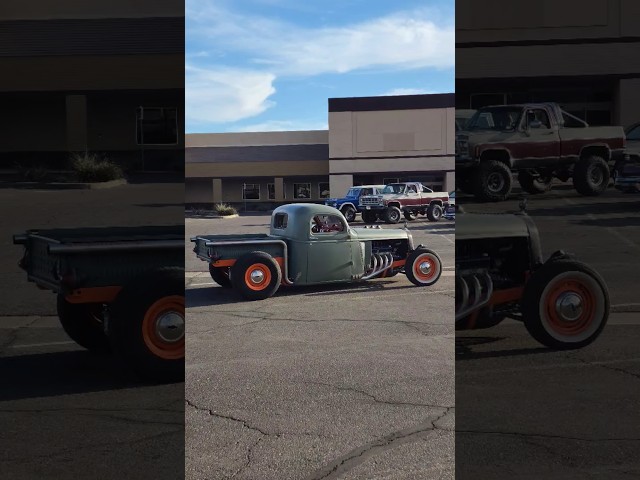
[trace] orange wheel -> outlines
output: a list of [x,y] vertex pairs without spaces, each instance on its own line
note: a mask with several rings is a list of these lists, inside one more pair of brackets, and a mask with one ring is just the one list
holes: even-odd
[[145,314],[142,324],[142,331],[144,343],[153,354],[162,359],[171,360],[183,358],[185,345],[184,341],[185,319],[184,297],[176,295],[161,298],[151,305]]
[[231,282],[234,288],[245,298],[249,300],[262,300],[271,297],[278,289],[282,281],[282,272],[276,259],[267,253],[258,251],[246,254],[240,257],[233,266],[231,270]]
[[430,286],[437,282],[441,275],[442,269],[441,261],[436,253],[428,249],[421,247],[417,247],[409,256],[405,265],[405,272],[410,281],[416,285],[421,286]]
[[270,285],[272,276],[269,268],[266,264],[256,263],[251,265],[246,269],[244,278],[246,286],[250,289],[256,291],[262,291]]
[[544,345],[554,348],[580,348],[590,343],[600,334],[606,323],[609,311],[609,299],[606,285],[602,279],[594,270],[582,263],[572,260],[563,259],[548,262],[534,272],[525,287],[521,305],[522,315],[526,328],[534,338]]

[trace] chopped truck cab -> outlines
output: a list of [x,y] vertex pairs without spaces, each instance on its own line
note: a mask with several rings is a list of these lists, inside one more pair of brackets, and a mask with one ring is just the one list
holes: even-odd
[[24,254],[18,265],[27,272],[27,278],[41,288],[51,290],[57,295],[57,311],[62,326],[71,339],[88,350],[105,352],[114,349],[141,376],[156,380],[180,380],[184,378],[184,226],[168,226],[31,230],[13,237],[14,244],[24,245]]
[[281,285],[291,286],[363,281],[375,278],[390,277],[402,272],[417,286],[429,286],[435,284],[441,275],[442,267],[440,259],[436,253],[422,246],[414,247],[411,233],[406,229],[386,229],[370,227],[352,228],[338,210],[328,206],[313,204],[287,204],[273,210],[269,234],[231,235],[201,235],[190,239],[195,243],[194,251],[199,258],[208,263],[211,276],[220,286],[235,289],[245,298],[251,300],[265,299],[273,295]]
[[418,214],[426,215],[430,221],[439,221],[449,201],[449,196],[447,192],[436,192],[418,182],[404,182],[387,184],[380,195],[364,196],[360,198],[360,205],[363,221],[369,224],[375,223],[377,219],[381,219],[388,223],[398,223],[403,215],[408,220],[414,220]]
[[501,201],[507,198],[512,188],[512,172],[518,172],[518,180],[523,190],[532,194],[542,193],[550,189],[553,177],[566,181],[572,177],[574,187],[581,195],[598,195],[608,187],[612,165],[624,156],[625,136],[623,128],[614,126],[593,127],[563,110],[555,103],[528,104],[490,106],[479,109],[466,124],[464,131],[456,132],[456,174],[458,187],[466,193],[473,194],[481,201]]
[[609,316],[609,297],[606,284],[599,274],[587,265],[558,250],[544,261],[538,231],[533,221],[526,213],[512,214],[472,214],[459,212],[456,228],[456,293],[455,308],[456,330],[488,328],[496,325],[508,317],[522,322],[533,337],[547,347],[559,349],[580,348],[594,341],[602,331]]
[[333,198],[325,200],[325,205],[326,205],[339,209],[348,222],[354,222],[357,213],[361,213],[360,206],[360,198],[363,196],[377,195],[381,193],[385,186],[383,185],[363,185],[361,186],[355,186],[350,188],[345,196],[341,198]]

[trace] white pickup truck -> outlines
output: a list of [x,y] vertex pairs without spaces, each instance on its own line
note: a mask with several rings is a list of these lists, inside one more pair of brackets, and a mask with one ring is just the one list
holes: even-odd
[[445,192],[436,192],[419,182],[404,182],[400,183],[393,183],[386,185],[381,194],[361,197],[359,206],[362,213],[363,222],[370,224],[375,223],[379,218],[387,223],[398,223],[403,215],[408,220],[414,220],[417,215],[426,215],[430,221],[435,222],[442,218],[443,212],[449,201],[449,194]]

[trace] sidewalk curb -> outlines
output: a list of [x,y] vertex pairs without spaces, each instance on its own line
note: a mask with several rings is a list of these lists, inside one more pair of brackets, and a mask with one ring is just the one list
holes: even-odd
[[237,214],[225,216],[211,214],[197,215],[195,214],[185,214],[185,218],[207,219],[228,219],[237,218],[240,216]]

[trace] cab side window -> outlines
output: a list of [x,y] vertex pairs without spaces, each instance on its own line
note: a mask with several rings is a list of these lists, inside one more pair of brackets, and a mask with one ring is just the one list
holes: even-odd
[[324,213],[320,215],[316,215],[312,218],[310,228],[313,235],[321,234],[337,234],[345,231],[345,226],[340,217],[332,214],[325,215]]
[[407,191],[407,193],[418,193],[417,188],[415,185],[409,185]]

